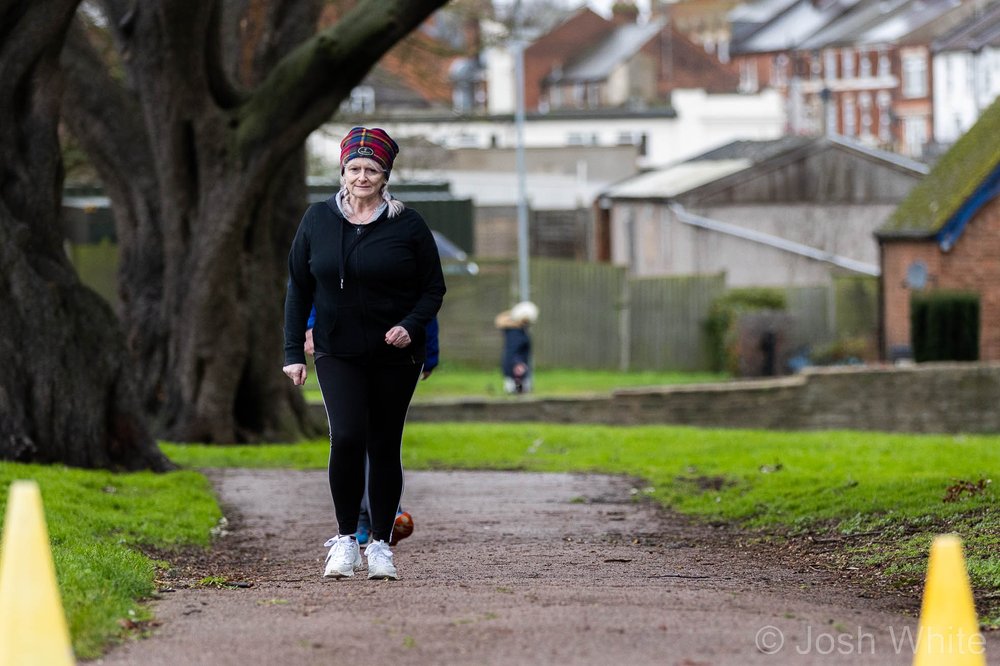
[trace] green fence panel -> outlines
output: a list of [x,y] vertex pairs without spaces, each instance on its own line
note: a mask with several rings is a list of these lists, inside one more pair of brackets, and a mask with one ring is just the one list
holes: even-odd
[[504,264],[486,264],[478,275],[453,275],[445,276],[448,290],[441,310],[438,314],[441,364],[455,363],[475,367],[499,367],[502,343],[500,333],[494,326],[495,315],[510,306],[510,267]]
[[601,369],[614,369],[618,367],[620,355],[619,308],[625,274],[624,269],[606,264],[553,259],[537,259],[530,262],[531,299],[540,307],[539,320],[533,331],[532,339],[536,365],[563,367]]
[[710,364],[704,341],[704,324],[711,302],[726,289],[724,275],[704,276],[649,278],[631,279],[629,289],[630,337],[628,367],[632,370],[662,370],[695,371],[705,370]]

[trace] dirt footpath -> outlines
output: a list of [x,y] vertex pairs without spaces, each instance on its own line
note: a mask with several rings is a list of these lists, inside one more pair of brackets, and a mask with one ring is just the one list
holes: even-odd
[[[325,540],[335,532],[325,471],[228,470],[211,472],[231,530],[210,556],[187,554],[164,579],[150,638],[127,642],[96,663],[112,665],[314,665],[352,662],[407,664],[664,664],[673,665],[832,664],[911,664],[916,620],[900,611],[914,600],[873,598],[821,568],[780,555],[779,550],[747,546],[741,536],[702,526],[692,526],[634,498],[629,480],[601,476],[488,472],[407,472],[404,505],[414,516],[416,531],[394,550],[402,581],[370,581],[362,574],[342,582],[322,579]],[[206,576],[222,576],[245,587],[215,589],[196,584]],[[1000,655],[996,634],[988,636],[988,652]]]

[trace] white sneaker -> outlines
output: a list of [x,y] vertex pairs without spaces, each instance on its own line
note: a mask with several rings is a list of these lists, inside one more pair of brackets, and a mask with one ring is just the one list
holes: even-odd
[[355,539],[345,535],[339,535],[328,540],[323,546],[331,547],[326,557],[324,577],[333,578],[353,577],[355,570],[361,569],[363,564],[358,543]]
[[385,541],[371,541],[366,548],[366,555],[368,562],[368,579],[385,579],[398,580],[399,576],[393,562],[393,555],[388,545]]

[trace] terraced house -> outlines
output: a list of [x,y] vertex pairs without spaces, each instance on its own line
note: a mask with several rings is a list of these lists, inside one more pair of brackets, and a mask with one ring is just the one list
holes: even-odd
[[935,42],[971,21],[982,27],[985,21],[998,22],[994,12],[982,12],[985,4],[966,0],[761,0],[733,11],[733,60],[741,70],[741,90],[750,91],[770,87],[780,90],[786,99],[787,131],[796,134],[832,133],[854,138],[868,144],[920,159],[934,142],[935,100],[933,49]]

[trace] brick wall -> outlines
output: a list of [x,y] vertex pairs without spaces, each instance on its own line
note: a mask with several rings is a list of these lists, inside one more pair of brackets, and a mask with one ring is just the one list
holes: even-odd
[[589,423],[625,425],[668,424],[726,428],[790,430],[849,429],[853,430],[926,433],[1000,433],[1000,363],[936,363],[905,367],[847,367],[811,369],[797,376],[775,379],[621,390],[609,395],[549,399],[526,396],[506,399],[442,401],[412,404],[408,416],[411,422],[454,421]]
[[920,258],[928,267],[928,290],[956,290],[974,292],[980,294],[980,360],[989,361],[1000,360],[1000,198],[988,203],[969,223],[953,249],[945,254],[934,241],[893,241],[884,243],[882,263],[883,281],[885,347],[882,352],[886,354],[896,345],[910,345],[910,289],[905,286],[907,267]]

